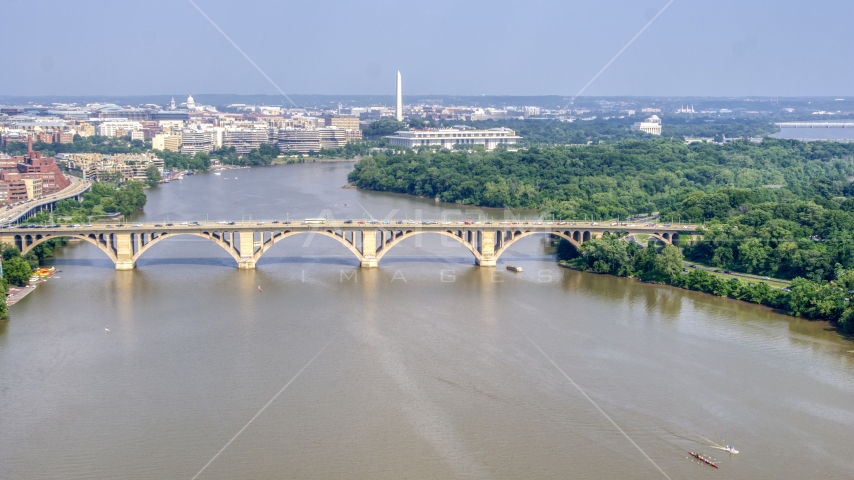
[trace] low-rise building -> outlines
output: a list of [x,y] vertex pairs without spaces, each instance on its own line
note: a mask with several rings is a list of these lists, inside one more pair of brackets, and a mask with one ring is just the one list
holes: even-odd
[[516,136],[515,131],[511,129],[501,127],[487,130],[478,130],[463,128],[398,131],[394,135],[385,137],[391,145],[414,149],[421,146],[436,146],[450,149],[457,145],[481,145],[487,150],[492,150],[498,146],[516,144],[522,137]]
[[98,181],[104,178],[114,178],[116,173],[120,173],[123,181],[132,180],[145,181],[147,178],[146,171],[153,164],[162,172],[164,168],[164,161],[152,153],[123,154],[107,155],[92,153],[84,154],[61,154],[57,157],[64,163],[69,171],[87,180]]
[[98,169],[101,165],[105,156],[104,154],[94,153],[59,153],[56,158],[59,162],[65,166],[68,171],[82,178],[92,181],[96,181],[97,177]]

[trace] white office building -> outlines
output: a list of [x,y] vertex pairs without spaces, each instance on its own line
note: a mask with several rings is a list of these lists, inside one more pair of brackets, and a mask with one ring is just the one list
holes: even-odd
[[457,128],[447,129],[403,131],[397,131],[395,135],[384,137],[393,145],[413,149],[423,146],[437,146],[443,148],[451,149],[456,145],[482,145],[487,150],[492,150],[498,146],[516,144],[522,137],[516,136],[515,131],[502,127],[485,130],[477,130]]
[[214,145],[213,132],[209,131],[204,131],[193,129],[183,129],[182,134],[180,153],[185,154],[194,155],[199,152],[203,152],[207,153],[214,149]]
[[662,127],[660,118],[656,115],[653,115],[641,122],[636,122],[632,125],[631,129],[635,131],[641,131],[641,132],[653,135],[661,135],[662,131]]
[[137,130],[141,130],[142,126],[139,122],[127,121],[106,121],[99,124],[96,128],[96,134],[101,136],[114,137],[118,136],[119,134],[124,135],[131,131]]
[[291,152],[308,153],[312,151],[317,152],[321,149],[320,131],[314,130],[287,128],[285,129],[280,129],[278,133],[278,140],[277,145],[280,151],[285,152]]
[[254,149],[258,149],[262,143],[268,143],[268,133],[266,127],[262,129],[251,128],[249,129],[235,128],[229,128],[224,131],[223,136],[223,147],[234,147],[238,154],[245,154]]
[[285,152],[290,152],[308,153],[312,151],[317,152],[322,148],[340,148],[346,145],[348,139],[346,130],[335,127],[324,127],[316,129],[303,129],[287,128],[278,130],[278,140],[277,145],[280,151]]

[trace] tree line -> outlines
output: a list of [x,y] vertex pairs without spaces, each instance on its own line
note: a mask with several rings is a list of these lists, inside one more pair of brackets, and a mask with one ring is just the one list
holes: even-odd
[[561,263],[596,273],[637,278],[644,281],[667,284],[677,287],[763,305],[810,319],[824,319],[836,322],[842,332],[854,334],[854,305],[850,302],[854,294],[854,268],[845,268],[837,264],[832,281],[817,281],[799,277],[794,279],[787,289],[772,288],[762,281],[746,282],[737,278],[725,279],[701,269],[692,269],[688,274],[683,267],[683,255],[678,247],[671,245],[660,246],[651,240],[644,248],[634,241],[626,241],[624,231],[585,241],[577,251],[568,241],[562,240],[558,246],[558,253]]
[[41,259],[52,256],[55,249],[68,243],[66,238],[62,237],[46,240],[22,256],[19,247],[0,242],[0,261],[2,261],[3,276],[0,280],[0,290],[3,294],[0,304],[0,320],[5,320],[9,318],[6,296],[10,285],[24,286],[32,276],[34,270],[38,268]]
[[497,150],[490,152],[474,149],[470,154],[464,151],[430,150],[380,153],[360,160],[348,178],[360,188],[432,197],[448,202],[506,208],[538,208],[557,218],[571,219],[596,218],[622,218],[639,213],[660,212],[663,217],[702,222],[708,208],[683,209],[683,203],[693,195],[714,193],[723,188],[750,189],[758,196],[773,201],[794,195],[803,198],[846,194],[852,188],[845,177],[854,174],[854,145],[829,142],[806,143],[788,140],[768,139],[759,144],[741,140],[723,145],[703,143],[689,145],[666,138],[649,141],[628,140],[616,144],[568,147],[530,148],[518,151]]

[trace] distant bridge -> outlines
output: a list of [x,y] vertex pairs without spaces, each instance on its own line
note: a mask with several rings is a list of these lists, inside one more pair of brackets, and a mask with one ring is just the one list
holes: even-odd
[[668,244],[678,244],[680,237],[689,237],[696,234],[697,225],[666,225],[662,226],[585,222],[494,222],[400,221],[394,220],[389,222],[337,221],[310,223],[303,221],[293,221],[289,223],[257,222],[202,223],[196,222],[169,223],[161,224],[60,226],[29,228],[16,227],[0,231],[0,242],[16,245],[24,254],[47,240],[61,237],[76,238],[93,244],[106,254],[115,264],[117,270],[132,270],[141,255],[162,240],[182,235],[192,235],[212,241],[231,255],[241,269],[252,269],[265,252],[278,242],[292,236],[304,234],[324,235],[337,241],[358,259],[362,267],[376,267],[385,254],[408,238],[421,234],[434,234],[446,236],[459,242],[471,252],[477,265],[494,267],[498,259],[514,242],[531,235],[542,234],[565,239],[577,248],[585,241],[620,231],[629,233],[646,235]]
[[775,124],[782,128],[854,128],[854,122],[780,122]]

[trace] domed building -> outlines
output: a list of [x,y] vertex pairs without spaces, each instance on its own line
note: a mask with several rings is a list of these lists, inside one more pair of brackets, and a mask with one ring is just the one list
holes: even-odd
[[191,94],[187,99],[186,104],[188,110],[194,110],[195,108],[195,103],[193,98]]
[[634,131],[641,131],[641,132],[653,135],[661,135],[662,130],[662,126],[660,118],[656,115],[652,115],[646,119],[642,122],[637,122],[632,125],[631,129]]

